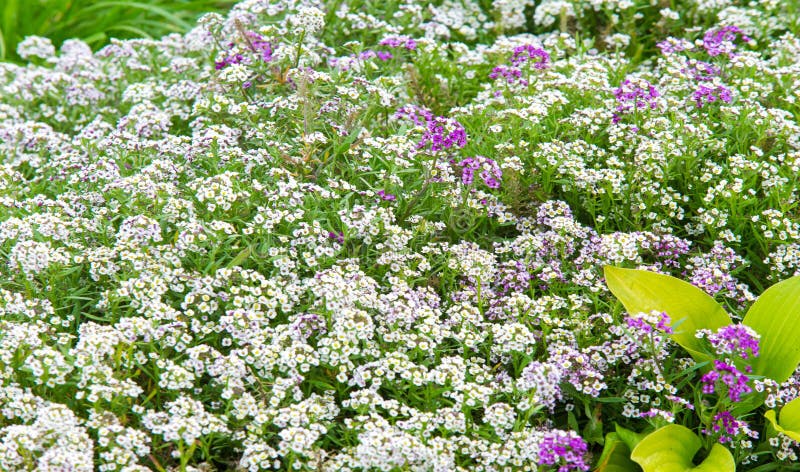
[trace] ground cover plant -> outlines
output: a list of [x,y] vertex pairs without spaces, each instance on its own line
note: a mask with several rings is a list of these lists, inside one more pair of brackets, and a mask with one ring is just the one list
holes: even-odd
[[28,37],[16,49],[24,64],[0,63],[0,470],[205,471],[217,470],[546,471],[797,470],[800,433],[800,352],[792,337],[800,328],[800,223],[798,210],[800,51],[798,8],[794,2],[712,0],[640,1],[527,0],[412,2],[246,0],[225,15],[206,14],[192,30],[158,39],[114,40],[95,53],[83,41],[67,40],[57,50],[48,38]]

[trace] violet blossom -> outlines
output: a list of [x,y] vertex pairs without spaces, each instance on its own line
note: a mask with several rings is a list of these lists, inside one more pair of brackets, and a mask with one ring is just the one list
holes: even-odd
[[751,41],[751,38],[745,35],[743,31],[738,26],[725,26],[720,28],[708,30],[703,37],[703,46],[707,53],[712,57],[725,54],[733,58],[737,46],[733,43],[738,38],[745,42]]
[[[752,388],[747,384],[748,378],[746,374],[738,370],[737,367],[727,361],[714,360],[712,370],[701,377],[701,382],[703,383],[702,392],[706,394],[714,394],[717,390],[717,386],[720,381],[726,386],[729,399],[734,402],[739,402],[742,395],[752,392]],[[746,367],[747,372],[752,369]]]
[[527,80],[521,79],[522,72],[519,68],[503,66],[502,65],[494,68],[490,74],[489,73],[489,78],[494,79],[501,77],[505,79],[508,84],[513,84],[518,81],[523,86],[528,84]]
[[530,45],[523,45],[514,48],[513,54],[510,60],[513,66],[518,67],[524,63],[530,61],[534,61],[534,68],[540,70],[548,68],[550,64],[550,54],[543,49]]
[[706,104],[715,102],[720,100],[729,104],[732,100],[732,95],[730,90],[723,86],[717,86],[713,88],[702,85],[701,84],[697,90],[693,93],[692,98],[695,102],[698,108],[702,108]]
[[613,116],[613,123],[618,123],[621,119],[621,115],[629,113],[634,110],[648,109],[656,109],[657,105],[656,99],[661,95],[651,83],[643,79],[626,79],[613,92],[618,104],[616,108],[616,112]]
[[392,35],[394,36],[389,36],[380,41],[378,45],[385,46],[395,48],[404,48],[410,51],[416,50],[417,43],[414,39],[409,36],[405,35]]
[[442,116],[435,116],[429,111],[413,105],[406,105],[398,110],[395,115],[399,118],[408,118],[412,120],[416,126],[423,126],[423,120],[426,128],[420,141],[417,146],[418,150],[430,144],[431,150],[435,152],[455,147],[463,148],[466,144],[466,131],[463,126],[455,119]]
[[751,328],[742,324],[733,324],[718,329],[717,333],[707,335],[707,338],[717,354],[724,356],[733,355],[746,360],[751,357],[758,357],[759,353],[759,335]]
[[586,461],[586,457],[588,450],[588,445],[582,438],[572,431],[551,430],[545,433],[542,441],[539,446],[539,465],[559,465],[557,472],[567,472],[575,470],[586,471],[590,468]]
[[493,189],[500,188],[502,176],[502,171],[499,166],[494,160],[480,156],[469,157],[456,164],[454,160],[450,162],[461,168],[461,181],[466,187],[473,184],[475,172],[481,171],[479,175],[486,186]]
[[387,201],[394,201],[396,200],[396,196],[392,194],[386,193],[384,189],[377,191],[377,194],[382,200]]

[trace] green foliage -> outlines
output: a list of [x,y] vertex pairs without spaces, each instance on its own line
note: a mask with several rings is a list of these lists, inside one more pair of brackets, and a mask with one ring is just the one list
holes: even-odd
[[717,329],[730,323],[730,318],[723,308],[712,298],[700,289],[688,283],[673,277],[652,272],[606,266],[604,270],[607,285],[611,291],[623,304],[629,313],[648,312],[655,310],[666,312],[671,318],[675,331],[672,338],[683,347],[697,360],[707,360],[708,356],[701,352],[701,344],[694,334],[699,329]]
[[797,341],[800,337],[800,277],[794,277],[774,285],[765,291],[754,304],[743,319],[743,323],[751,327],[761,336],[760,343],[760,356],[754,360],[753,366],[754,372],[773,379],[780,383],[786,381],[792,374],[800,362],[800,345]]
[[[623,304],[630,313],[657,311],[667,312],[671,319],[676,332],[671,337],[683,347],[699,362],[710,360],[710,356],[701,351],[701,341],[694,336],[698,329],[715,330],[732,322],[729,316],[719,304],[697,287],[673,277],[647,271],[617,268],[606,265],[604,272],[609,289]],[[788,379],[800,363],[800,346],[795,341],[800,335],[800,275],[776,284],[763,293],[744,317],[743,324],[753,328],[760,336],[760,354],[753,363],[753,372],[757,375],[763,375],[780,383]]]
[[604,448],[595,470],[598,472],[634,472],[641,469],[630,459],[630,450],[623,440],[622,441],[616,433],[608,433],[605,438]]
[[765,413],[765,417],[770,421],[775,430],[787,436],[796,441],[800,441],[800,398],[796,398],[788,403],[781,409],[779,418],[776,418],[776,414],[775,410],[770,410]]
[[0,60],[18,60],[15,47],[24,37],[33,35],[49,37],[57,47],[66,39],[79,38],[97,49],[113,38],[159,37],[171,33],[186,31],[192,27],[196,18],[207,12],[226,9],[234,4],[236,0],[148,0],[136,1],[126,0],[110,1],[88,0],[3,0],[0,10]]
[[734,458],[726,448],[719,444],[714,444],[709,452],[708,456],[698,465],[694,464],[693,459],[703,445],[699,437],[686,427],[678,425],[668,425],[652,433],[642,440],[632,451],[631,458],[643,468],[644,472],[686,472],[690,471],[705,472],[735,472]]
[[640,442],[649,435],[645,433],[637,433],[620,426],[616,424],[614,432],[606,434],[604,448],[595,470],[598,472],[638,472],[642,470],[636,463],[631,460],[631,450],[636,448],[639,442]]

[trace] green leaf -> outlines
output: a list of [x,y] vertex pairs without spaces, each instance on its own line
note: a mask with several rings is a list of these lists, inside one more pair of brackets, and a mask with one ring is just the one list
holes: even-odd
[[637,433],[633,431],[618,425],[615,425],[616,435],[617,433],[618,438],[624,442],[630,450],[633,450],[638,444],[642,440],[647,437],[649,433]]
[[782,409],[781,408],[779,422],[776,418],[775,410],[770,410],[765,413],[765,417],[770,421],[775,429],[796,441],[800,441],[800,398],[797,398],[786,404]]
[[621,440],[617,433],[607,433],[605,440],[605,445],[594,472],[637,472],[642,471],[640,467],[630,459],[630,450],[625,442]]
[[800,276],[795,276],[772,286],[762,293],[743,319],[744,324],[754,329],[761,337],[759,347],[760,356],[754,359],[752,365],[754,374],[763,375],[776,381],[781,384],[790,377],[800,362],[800,345],[797,341],[800,336]]
[[238,253],[228,264],[225,268],[230,268],[241,265],[244,262],[251,256],[252,250],[250,246],[248,246]]
[[670,317],[675,332],[671,337],[689,352],[696,361],[707,361],[710,357],[702,352],[702,344],[695,336],[697,329],[708,329],[713,330],[731,324],[731,319],[725,310],[714,299],[697,287],[673,277],[653,272],[605,266],[604,272],[608,288],[622,303],[629,313],[649,312],[654,310],[666,312]]
[[702,445],[700,438],[686,427],[678,425],[668,425],[652,433],[640,442],[632,452],[631,459],[640,465],[645,472],[687,472],[691,471],[704,472],[735,472],[735,461],[729,450],[719,444],[714,444],[705,460],[699,465],[695,465],[692,460]]

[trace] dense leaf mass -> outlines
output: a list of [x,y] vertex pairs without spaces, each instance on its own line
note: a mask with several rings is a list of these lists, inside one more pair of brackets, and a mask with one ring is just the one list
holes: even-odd
[[800,374],[780,383],[751,373],[760,352],[779,352],[739,324],[688,336],[675,312],[626,312],[605,285],[603,266],[645,269],[686,280],[724,306],[735,323],[765,288],[800,272],[800,125],[800,11],[796,2],[771,0],[493,0],[390,1],[245,0],[224,16],[206,14],[193,30],[156,39],[115,41],[96,52],[74,39],[57,49],[46,38],[30,37],[18,44],[25,65],[0,63],[0,470],[138,471],[283,470],[581,471],[609,466],[659,471],[653,437],[636,447],[644,433],[681,431],[684,466],[735,463],[739,470],[795,464],[799,452],[793,409],[776,421],[775,411],[800,395]]

